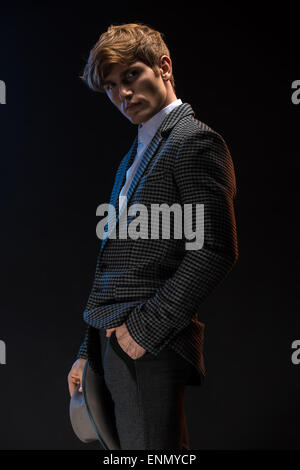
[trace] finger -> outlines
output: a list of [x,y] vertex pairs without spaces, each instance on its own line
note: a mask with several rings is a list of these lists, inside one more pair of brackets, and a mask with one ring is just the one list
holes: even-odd
[[116,330],[116,326],[115,328],[107,329],[106,332],[106,337],[110,337],[112,333],[112,332]]
[[105,331],[109,332],[112,332],[117,329],[116,328],[115,326],[114,328],[110,328]]
[[69,381],[69,391],[71,398],[73,394],[75,389],[76,388],[74,383]]
[[79,382],[78,378],[75,378],[71,376],[72,377],[68,380],[69,390],[70,396],[72,396],[76,387],[81,383]]
[[82,374],[80,377],[79,387],[78,391],[81,392],[82,392]]

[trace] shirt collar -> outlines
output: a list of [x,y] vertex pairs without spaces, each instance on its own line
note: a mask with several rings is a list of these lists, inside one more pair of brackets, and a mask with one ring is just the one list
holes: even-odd
[[142,143],[146,146],[150,142],[163,121],[169,112],[173,109],[183,103],[182,102],[181,99],[176,99],[153,116],[149,120],[144,123],[139,125],[138,130],[138,144]]

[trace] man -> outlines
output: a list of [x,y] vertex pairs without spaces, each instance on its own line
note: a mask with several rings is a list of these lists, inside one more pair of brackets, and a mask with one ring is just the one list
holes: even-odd
[[[180,205],[183,214],[186,207],[204,205],[204,241],[199,249],[187,248],[185,236],[180,239],[174,236],[174,229],[169,237],[152,237],[147,227],[140,238],[104,237],[98,257],[94,282],[84,314],[84,321],[88,324],[85,339],[68,376],[70,395],[81,381],[84,364],[87,359],[96,367],[101,360],[107,385],[114,402],[116,423],[122,449],[189,449],[189,440],[184,411],[184,385],[202,385],[205,372],[203,355],[204,323],[197,320],[203,300],[223,281],[237,261],[238,255],[236,228],[233,202],[236,194],[236,184],[232,160],[226,144],[221,136],[196,118],[192,107],[176,97],[170,53],[160,33],[143,24],[125,24],[109,27],[92,49],[82,77],[92,90],[104,92],[125,117],[138,126],[138,136],[118,168],[110,202],[116,209],[116,222],[107,224],[109,235],[120,225],[122,211],[131,204],[139,204],[150,210],[155,204]],[[191,217],[193,230],[198,219],[192,211]]]

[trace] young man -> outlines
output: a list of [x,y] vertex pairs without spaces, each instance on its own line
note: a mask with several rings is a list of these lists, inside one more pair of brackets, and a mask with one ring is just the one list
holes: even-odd
[[[131,148],[122,160],[117,172],[110,202],[116,209],[116,222],[107,225],[109,234],[120,225],[121,215],[127,201],[127,212],[132,204],[141,204],[149,210],[155,205],[164,205],[171,209],[174,203],[182,209],[182,222],[186,207],[192,207],[192,230],[197,224],[196,205],[204,205],[204,239],[200,247],[187,248],[185,233],[179,238],[174,236],[171,222],[171,236],[152,237],[147,225],[141,237],[108,237],[103,240],[97,262],[94,282],[84,314],[84,320],[88,325],[85,339],[68,376],[70,395],[81,381],[85,361],[101,361],[107,386],[114,402],[116,423],[122,449],[179,449],[190,448],[184,409],[184,385],[202,385],[205,372],[203,355],[204,323],[198,320],[197,314],[201,315],[201,303],[225,278],[234,266],[238,257],[234,204],[236,185],[232,160],[226,144],[221,136],[195,117],[191,106],[177,98],[169,51],[160,33],[142,24],[124,24],[109,27],[92,49],[82,77],[92,90],[104,92],[125,117],[138,126],[138,134]],[[100,345],[101,357],[97,357],[97,340]],[[160,220],[154,227],[161,229],[162,224]]]

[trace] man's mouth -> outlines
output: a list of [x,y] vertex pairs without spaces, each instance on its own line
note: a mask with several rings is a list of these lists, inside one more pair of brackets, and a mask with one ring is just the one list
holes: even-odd
[[126,112],[129,112],[130,110],[130,112],[136,109],[137,109],[137,107],[142,103],[138,102],[137,103],[133,103],[126,107]]

